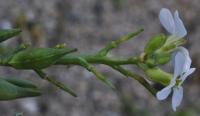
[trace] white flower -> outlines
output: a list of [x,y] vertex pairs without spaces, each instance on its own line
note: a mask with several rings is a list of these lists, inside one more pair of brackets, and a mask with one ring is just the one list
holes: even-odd
[[183,96],[183,90],[182,86],[183,82],[187,79],[187,77],[195,71],[195,68],[190,68],[191,64],[191,59],[187,50],[188,49],[186,49],[182,47],[178,47],[173,59],[174,61],[174,74],[172,79],[171,80],[169,85],[164,88],[156,94],[158,100],[163,100],[167,98],[173,89],[172,102],[172,107],[175,112],[176,110],[176,106],[177,108],[180,104],[182,100]]
[[164,8],[162,8],[160,12],[159,17],[161,23],[166,30],[171,34],[179,38],[183,38],[187,33],[187,32],[183,23],[179,16],[179,14],[177,10],[174,13],[174,17],[168,9]]

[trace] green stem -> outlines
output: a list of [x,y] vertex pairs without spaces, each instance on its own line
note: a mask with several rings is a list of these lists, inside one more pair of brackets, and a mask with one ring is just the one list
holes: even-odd
[[134,37],[138,35],[139,34],[145,30],[143,29],[139,29],[138,31],[128,34],[122,37],[111,42],[107,44],[105,48],[101,49],[97,54],[97,56],[106,56],[109,51],[115,48],[121,44],[122,43],[129,40]]
[[87,70],[91,72],[95,75],[96,75],[97,78],[109,86],[113,89],[115,89],[114,85],[111,83],[113,82],[111,82],[103,75],[98,71],[84,59],[83,58],[79,58],[79,62],[81,66],[85,67]]
[[59,88],[65,91],[75,97],[77,97],[76,93],[71,89],[70,88],[55,80],[54,80],[47,76],[47,74],[46,74],[40,70],[36,69],[34,71],[43,79],[48,81]]
[[141,84],[148,90],[149,90],[149,92],[153,93],[151,94],[155,96],[157,91],[156,90],[156,89],[151,86],[144,78],[139,75],[132,72],[120,66],[115,65],[111,65],[112,68],[118,71],[122,74],[128,77],[130,77],[136,80]]
[[137,63],[139,59],[137,57],[127,58],[120,59],[112,58],[104,56],[105,57],[98,57],[94,55],[67,55],[65,56],[55,63],[58,65],[62,65],[65,64],[65,65],[69,64],[73,64],[80,65],[79,58],[81,58],[85,60],[89,63],[96,64],[114,65],[122,65],[135,64]]

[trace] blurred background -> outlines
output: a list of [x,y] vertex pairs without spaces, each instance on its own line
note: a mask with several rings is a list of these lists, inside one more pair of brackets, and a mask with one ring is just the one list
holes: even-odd
[[[91,53],[96,51],[105,46],[108,42],[128,33],[143,28],[146,30],[133,40],[123,44],[119,47],[111,52],[111,55],[122,57],[126,57],[138,54],[142,52],[143,48],[149,37],[161,32],[165,32],[161,26],[158,17],[159,10],[164,7],[168,8],[172,11],[178,10],[182,19],[185,24],[188,31],[187,39],[188,39],[186,46],[189,50],[193,61],[193,67],[197,68],[194,74],[188,79],[184,85],[184,97],[182,103],[177,112],[173,112],[171,106],[171,98],[161,103],[137,82],[130,78],[125,78],[117,72],[103,65],[95,65],[102,73],[108,77],[117,85],[118,91],[114,91],[96,79],[95,76],[79,66],[53,66],[45,70],[50,75],[72,87],[77,92],[79,96],[75,98],[56,88],[47,82],[40,79],[33,71],[16,70],[12,68],[5,67],[1,67],[0,76],[10,76],[14,75],[24,79],[31,80],[41,88],[43,92],[42,96],[33,98],[29,98],[0,102],[0,116],[12,116],[17,113],[23,113],[24,116],[199,116],[200,114],[200,84],[199,73],[200,62],[199,58],[200,54],[199,46],[200,42],[200,14],[199,0],[123,0],[0,0],[0,28],[4,29],[17,27],[23,30],[22,34],[14,39],[4,42],[3,45],[13,48],[23,42],[30,43],[36,47],[52,47],[60,43],[66,43],[68,47],[78,48],[80,53]],[[130,66],[129,69],[139,72],[134,66]]]

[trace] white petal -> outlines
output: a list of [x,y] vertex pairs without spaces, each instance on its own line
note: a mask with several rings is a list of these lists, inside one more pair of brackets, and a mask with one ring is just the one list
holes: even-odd
[[175,23],[173,17],[171,13],[168,9],[164,8],[162,8],[159,15],[159,18],[162,25],[170,34],[175,34]]
[[172,102],[172,107],[175,112],[176,110],[176,109],[180,104],[182,100],[183,96],[183,88],[180,86],[179,88],[175,88],[177,87],[173,88]]
[[175,32],[178,37],[183,38],[185,35],[186,37],[187,32],[185,27],[181,19],[180,19],[178,11],[175,11],[174,16],[175,28],[176,26]]
[[178,78],[174,76],[171,80],[169,85],[164,88],[158,92],[157,92],[156,96],[158,100],[163,100],[167,98],[171,92],[172,87],[174,87],[176,83],[176,78]]
[[163,100],[167,98],[171,92],[172,86],[171,87],[170,85],[166,87],[161,90],[162,91],[157,92],[156,96],[158,100]]
[[197,68],[190,68],[182,77],[181,75],[181,79],[180,77],[181,81],[180,86],[189,76],[189,75],[193,73],[196,69]]
[[187,50],[188,49],[182,48],[184,47],[179,47],[176,52],[173,61],[174,59],[174,75],[177,76],[181,75],[182,73],[188,71],[190,69],[191,61],[189,54]]

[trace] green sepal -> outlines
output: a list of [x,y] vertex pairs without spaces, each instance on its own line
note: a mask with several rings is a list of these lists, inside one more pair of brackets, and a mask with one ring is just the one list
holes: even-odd
[[172,36],[168,37],[168,38],[165,44],[163,44],[165,45],[161,47],[158,51],[166,52],[171,53],[175,50],[176,50],[176,48],[186,43],[186,40],[181,38],[177,38],[176,36]]
[[69,49],[65,48],[63,49],[47,48],[29,48],[22,51],[18,52],[14,55],[13,56],[10,60],[8,64],[17,69],[42,69],[47,67],[53,64],[62,57],[67,54],[73,52],[77,50],[75,49]]
[[38,89],[34,88],[24,88],[20,86],[18,86],[15,84],[11,83],[8,81],[1,78],[0,79],[0,100],[11,100],[19,98],[29,97],[33,97],[41,95],[41,93]]
[[163,34],[160,34],[153,36],[149,41],[145,47],[144,51],[146,54],[150,54],[154,53],[157,49],[161,48],[165,43],[167,39],[165,35]]
[[0,30],[0,42],[2,42],[6,40],[11,38],[12,37],[13,37],[17,35],[21,32],[21,29],[3,29],[5,30]]

